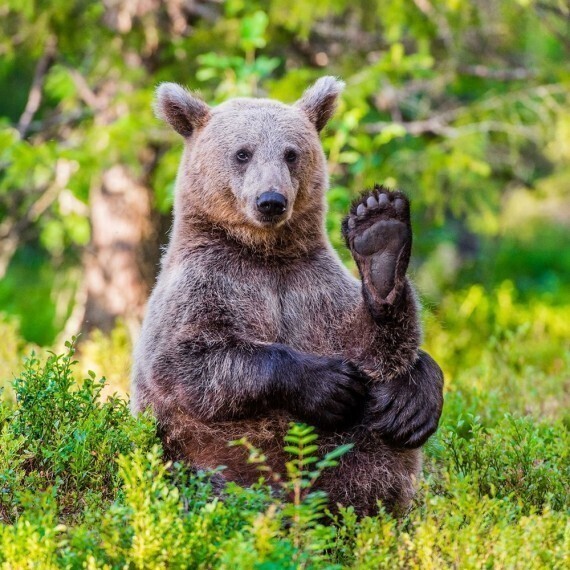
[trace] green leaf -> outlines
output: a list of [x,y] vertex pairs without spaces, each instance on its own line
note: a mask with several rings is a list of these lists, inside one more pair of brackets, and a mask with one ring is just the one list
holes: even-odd
[[245,17],[241,20],[240,33],[240,41],[242,48],[246,51],[255,48],[262,48],[267,44],[264,36],[268,22],[268,15],[260,9],[250,16]]
[[347,453],[355,446],[352,442],[347,444],[341,445],[325,455],[323,459],[326,460],[331,460],[336,459]]

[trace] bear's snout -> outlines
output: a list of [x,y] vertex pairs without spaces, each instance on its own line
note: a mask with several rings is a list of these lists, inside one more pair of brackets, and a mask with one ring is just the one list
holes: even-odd
[[275,217],[280,216],[286,211],[287,205],[287,199],[282,193],[271,190],[261,194],[256,201],[256,205],[259,212],[265,216]]

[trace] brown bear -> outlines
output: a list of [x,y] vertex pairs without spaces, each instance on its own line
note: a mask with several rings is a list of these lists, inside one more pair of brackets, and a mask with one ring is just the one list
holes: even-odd
[[358,281],[344,267],[328,241],[324,225],[327,166],[318,135],[334,112],[343,83],[332,77],[322,77],[293,106],[266,99],[237,98],[212,108],[177,84],[159,85],[155,112],[184,137],[184,152],[177,177],[173,228],[135,352],[132,390],[134,412],[150,407],[156,416],[167,454],[199,468],[212,469],[224,464],[223,478],[247,485],[258,480],[259,472],[247,462],[244,448],[228,446],[228,441],[245,436],[266,453],[270,466],[281,472],[287,455],[282,450],[284,433],[293,419],[318,427],[323,450],[353,441],[355,447],[319,479],[318,486],[327,492],[332,504],[352,505],[360,515],[375,513],[380,500],[387,508],[398,512],[410,502],[421,461],[420,447],[436,429],[442,409],[443,374],[431,357],[419,349],[421,334],[415,293],[406,276],[412,241],[409,205],[406,195],[379,187],[364,194],[353,206],[342,228],[361,275]]

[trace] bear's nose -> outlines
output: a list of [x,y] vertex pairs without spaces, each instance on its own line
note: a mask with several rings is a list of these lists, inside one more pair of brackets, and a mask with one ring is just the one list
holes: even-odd
[[270,216],[275,216],[283,214],[285,212],[287,205],[287,201],[286,197],[279,193],[274,191],[269,191],[261,194],[256,202],[257,208],[262,214]]

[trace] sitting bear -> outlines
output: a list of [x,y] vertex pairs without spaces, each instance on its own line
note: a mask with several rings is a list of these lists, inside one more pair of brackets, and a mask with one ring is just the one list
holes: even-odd
[[238,98],[212,108],[177,84],[165,83],[158,87],[155,112],[184,138],[184,151],[177,177],[173,229],[135,351],[132,392],[134,412],[151,408],[156,417],[167,455],[203,469],[226,466],[221,476],[247,486],[260,476],[243,447],[229,447],[228,441],[245,437],[266,453],[268,464],[281,473],[288,455],[281,449],[290,421],[301,421],[318,428],[323,451],[351,441],[355,446],[318,480],[318,486],[328,493],[332,504],[352,505],[360,515],[374,514],[380,500],[386,508],[399,513],[410,503],[421,461],[420,447],[436,429],[442,409],[443,374],[433,359],[419,348],[421,334],[415,293],[406,276],[412,241],[409,201],[404,194],[376,187],[354,202],[342,231],[362,277],[357,281],[344,267],[328,241],[324,225],[327,166],[318,135],[333,113],[344,84],[332,77],[322,77],[293,106],[266,99]]

